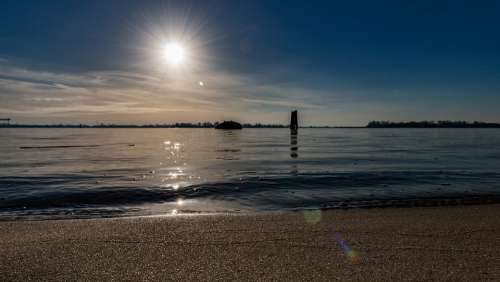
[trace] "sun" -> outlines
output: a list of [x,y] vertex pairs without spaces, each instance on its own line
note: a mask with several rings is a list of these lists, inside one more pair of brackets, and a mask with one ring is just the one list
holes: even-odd
[[184,63],[186,59],[186,52],[185,48],[181,44],[174,42],[173,43],[169,43],[164,46],[163,51],[163,56],[166,61],[169,65],[176,66],[180,65]]

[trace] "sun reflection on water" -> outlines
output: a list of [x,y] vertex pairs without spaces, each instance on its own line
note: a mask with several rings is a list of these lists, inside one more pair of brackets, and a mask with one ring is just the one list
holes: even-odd
[[167,175],[169,179],[177,179],[179,176],[180,175],[182,174],[178,173],[169,172]]

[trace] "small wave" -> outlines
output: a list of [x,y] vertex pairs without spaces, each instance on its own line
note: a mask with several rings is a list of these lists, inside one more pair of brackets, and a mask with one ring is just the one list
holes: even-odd
[[23,149],[49,149],[66,148],[85,148],[98,147],[101,145],[54,145],[52,146],[22,146],[18,148]]
[[[12,192],[25,184],[33,188],[22,193],[14,194],[0,199],[0,211],[59,208],[107,207],[126,206],[150,203],[172,202],[179,198],[186,199],[205,199],[236,202],[246,206],[250,206],[263,210],[290,209],[316,207],[330,208],[363,207],[393,205],[414,205],[419,201],[433,199],[461,199],[477,197],[488,199],[497,199],[499,189],[497,183],[500,176],[494,173],[486,174],[427,172],[414,173],[400,172],[384,173],[349,173],[305,174],[268,177],[249,177],[238,180],[229,180],[225,182],[207,183],[186,186],[175,189],[156,186],[146,187],[87,187],[83,186],[73,189],[68,188],[67,179],[61,176],[46,179],[42,177],[0,179],[0,186],[6,187],[8,181],[13,188],[3,192]],[[469,192],[463,188],[475,185],[485,185],[489,182],[492,188],[476,192]],[[36,186],[54,185],[55,183],[67,188],[57,191],[36,189]],[[89,176],[70,177],[73,184]]]
[[18,148],[23,149],[57,149],[76,148],[92,148],[104,146],[122,145],[126,145],[131,147],[135,146],[135,144],[121,143],[116,143],[112,144],[96,144],[76,145],[57,145],[37,146],[21,146]]

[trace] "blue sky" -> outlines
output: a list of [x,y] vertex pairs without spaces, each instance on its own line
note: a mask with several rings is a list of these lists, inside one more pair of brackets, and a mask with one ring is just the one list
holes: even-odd
[[[0,115],[12,117],[19,122],[77,122],[154,123],[232,119],[248,122],[286,123],[290,109],[299,109],[304,124],[331,125],[362,125],[371,120],[430,120],[447,119],[500,121],[500,1],[188,1],[6,1],[2,2],[0,12]],[[189,58],[183,65],[175,69],[166,66],[161,55],[162,46],[174,41],[183,43]]]

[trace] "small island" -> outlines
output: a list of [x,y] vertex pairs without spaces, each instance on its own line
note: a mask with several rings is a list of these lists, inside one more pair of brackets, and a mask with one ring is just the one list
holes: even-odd
[[215,129],[232,130],[240,130],[242,129],[242,125],[240,123],[233,121],[225,121],[215,126]]

